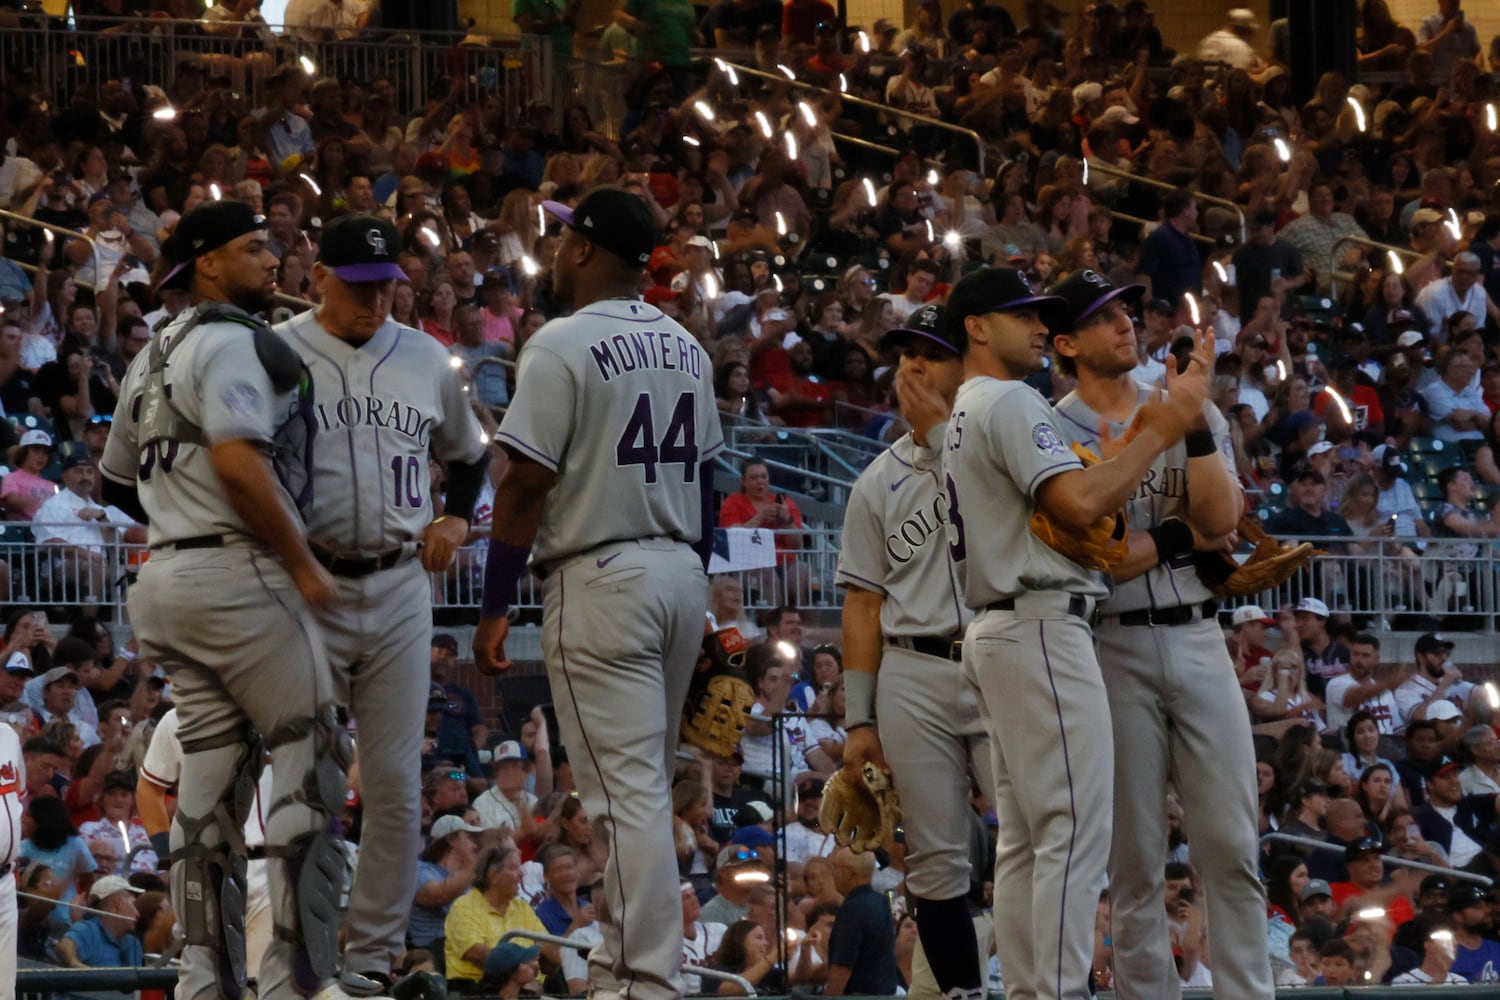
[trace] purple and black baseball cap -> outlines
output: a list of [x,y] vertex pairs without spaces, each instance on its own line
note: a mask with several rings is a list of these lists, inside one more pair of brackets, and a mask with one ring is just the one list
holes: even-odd
[[345,215],[331,222],[322,232],[319,261],[343,281],[354,283],[391,280],[408,281],[408,277],[395,261],[403,248],[401,239],[393,224],[383,219],[367,215]]
[[910,315],[907,325],[890,329],[881,338],[880,347],[893,353],[898,352],[914,339],[919,338],[935,344],[956,355],[961,352],[942,333],[945,311],[942,305],[932,304],[921,307]]
[[964,323],[968,317],[1030,308],[1037,310],[1043,322],[1052,329],[1065,306],[1065,300],[1057,296],[1037,293],[1024,272],[1009,267],[987,266],[969,273],[957,282],[950,293],[941,331],[943,339],[963,350],[968,346]]
[[1085,269],[1075,273],[1052,289],[1066,304],[1055,324],[1048,322],[1052,334],[1072,332],[1087,322],[1110,302],[1122,298],[1137,299],[1145,292],[1145,286],[1140,284],[1117,286],[1102,274],[1092,269]]
[[592,190],[574,209],[559,202],[547,200],[542,203],[544,209],[580,235],[631,264],[646,264],[652,252],[661,242],[660,230],[643,200],[620,187],[604,186]]

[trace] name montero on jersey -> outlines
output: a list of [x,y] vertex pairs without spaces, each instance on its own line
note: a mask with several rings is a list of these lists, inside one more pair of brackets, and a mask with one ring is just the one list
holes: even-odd
[[703,351],[699,350],[696,342],[670,331],[634,331],[607,336],[589,346],[589,352],[604,382],[608,382],[619,375],[645,369],[685,372],[695,379],[701,378]]

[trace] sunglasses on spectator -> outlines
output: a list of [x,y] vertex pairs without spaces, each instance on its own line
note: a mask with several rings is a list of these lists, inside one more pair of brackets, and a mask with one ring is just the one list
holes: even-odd
[[112,422],[112,415],[108,414],[98,414],[91,417],[88,422],[91,425],[110,425]]
[[737,862],[742,861],[755,860],[759,860],[760,856],[757,850],[748,848],[742,848],[733,853],[728,860]]
[[813,650],[814,654],[827,653],[837,654],[840,652],[839,648],[836,644],[828,643],[822,643],[815,646]]
[[467,775],[465,771],[461,770],[454,770],[446,773],[445,777],[451,780],[462,782],[467,780]]

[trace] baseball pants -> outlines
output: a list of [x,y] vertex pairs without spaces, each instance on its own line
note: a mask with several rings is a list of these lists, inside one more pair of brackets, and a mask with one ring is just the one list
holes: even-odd
[[1181,996],[1181,982],[1173,961],[1164,896],[1166,833],[1165,804],[1168,782],[1176,789],[1191,842],[1193,863],[1203,880],[1211,942],[1214,995],[1225,998],[1263,998],[1275,994],[1267,946],[1266,897],[1257,875],[1257,799],[1254,749],[1243,700],[1218,624],[1212,619],[1166,628],[1124,627],[1107,619],[1095,629],[1115,740],[1115,792],[1114,833],[1109,864],[1115,994],[1123,1000],[1163,1000]]
[[8,872],[0,878],[0,1000],[12,1000],[16,995],[18,928],[18,903],[16,878],[14,872]]
[[[939,1000],[943,997],[919,939],[915,946],[912,959],[912,980],[907,991],[907,996],[916,1000]],[[980,913],[972,917],[980,959],[981,972],[980,983],[987,983],[989,979],[989,958],[993,945],[993,924],[988,914]]]
[[346,918],[345,970],[389,975],[403,953],[406,925],[415,890],[417,856],[420,852],[421,757],[425,707],[430,686],[431,596],[428,576],[417,559],[411,559],[395,567],[359,578],[337,577],[338,599],[334,609],[317,614],[327,645],[338,701],[348,707],[356,725],[363,820],[360,856]]
[[1083,1000],[1087,997],[1098,896],[1105,887],[1111,824],[1111,785],[1114,769],[1107,700],[1087,620],[1068,613],[1071,596],[1061,592],[1034,592],[1017,596],[1015,610],[983,610],[968,627],[963,645],[963,675],[978,688],[980,710],[991,733],[998,835],[993,913],[996,943],[1008,1000]]
[[[227,547],[178,551],[167,549],[152,552],[128,598],[129,612],[144,655],[162,665],[171,678],[184,750],[179,786],[178,816],[208,817],[228,793],[247,748],[242,741],[247,722],[263,735],[311,718],[333,702],[334,692],[321,634],[282,564],[263,549]],[[285,847],[309,833],[326,828],[326,818],[300,800],[306,777],[313,768],[317,751],[313,732],[276,745],[272,801],[266,821],[267,848]],[[177,994],[180,1000],[217,1000],[220,994],[213,947],[185,947]],[[299,995],[292,986],[293,943],[274,938],[264,952],[259,975],[260,997],[278,1000]],[[298,927],[296,899],[285,859],[272,859],[267,864],[272,918],[279,927]],[[223,843],[226,835],[211,821],[199,839],[209,845]],[[173,906],[182,921],[191,909],[174,881]],[[170,839],[174,851],[185,845],[182,826],[174,821]]]
[[881,743],[901,803],[906,845],[906,885],[917,897],[940,900],[966,895],[970,888],[970,762],[981,789],[994,788],[990,746],[974,688],[964,680],[959,663],[887,645],[883,651],[876,696],[876,715]]
[[674,1000],[683,995],[681,920],[665,918],[680,911],[679,875],[673,839],[670,787],[683,705],[704,632],[708,582],[697,554],[683,542],[656,538],[606,544],[551,568],[544,582],[543,650],[563,743],[567,747],[582,805],[609,848],[600,918],[603,940],[589,955],[590,988],[618,992],[631,1000]]

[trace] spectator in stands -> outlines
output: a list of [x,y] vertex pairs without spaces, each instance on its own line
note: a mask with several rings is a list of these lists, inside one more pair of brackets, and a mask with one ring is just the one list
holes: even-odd
[[[759,992],[779,989],[783,977],[777,970],[777,952],[764,929],[759,924],[747,919],[738,919],[731,923],[724,932],[720,943],[713,956],[712,964],[716,970],[734,974],[746,980]],[[743,993],[733,982],[723,981],[718,989],[718,995],[737,995]]]
[[1190,234],[1198,222],[1198,204],[1192,192],[1180,187],[1163,197],[1161,212],[1162,222],[1142,244],[1136,269],[1136,280],[1146,286],[1146,299],[1165,299],[1175,310],[1181,306],[1183,292],[1202,294],[1202,259]]
[[1250,220],[1249,241],[1232,256],[1241,303],[1256,303],[1265,293],[1274,296],[1280,314],[1289,316],[1292,296],[1307,283],[1308,277],[1300,252],[1288,242],[1278,238],[1275,229],[1277,217],[1273,209],[1262,209],[1253,213]]
[[[1335,244],[1344,237],[1354,236],[1363,237],[1363,231],[1353,217],[1345,213],[1335,211],[1335,198],[1332,185],[1328,180],[1318,179],[1307,190],[1308,212],[1282,229],[1280,239],[1297,250],[1306,266],[1316,273],[1316,289],[1324,290],[1328,288],[1334,262],[1332,256]],[[1346,244],[1341,251],[1341,256],[1357,257],[1359,250]]]
[[702,906],[702,920],[729,926],[748,916],[751,887],[763,880],[762,876],[767,873],[767,867],[757,849],[731,843],[719,851],[714,868],[714,895]]
[[543,836],[544,843],[559,843],[573,848],[578,857],[580,885],[595,886],[599,880],[608,852],[608,847],[597,834],[578,798],[567,794],[549,817]]
[[1445,340],[1441,335],[1445,321],[1455,313],[1464,312],[1475,318],[1486,317],[1500,324],[1500,308],[1490,298],[1481,280],[1481,261],[1476,254],[1466,251],[1455,256],[1450,275],[1434,281],[1426,285],[1416,297],[1415,303],[1425,314],[1428,320],[1427,332],[1441,343]]
[[1376,678],[1375,673],[1380,664],[1380,644],[1377,637],[1368,633],[1358,633],[1349,640],[1348,672],[1326,680],[1327,717],[1330,729],[1344,731],[1356,711],[1366,713],[1376,721],[1380,733],[1392,734],[1404,728],[1405,722],[1393,693],[1405,680],[1404,672],[1388,672],[1384,678]]
[[507,831],[519,842],[527,840],[536,833],[535,813],[537,798],[525,790],[526,771],[524,754],[519,743],[515,741],[504,741],[494,749],[492,786],[474,800],[474,807],[485,828]]
[[1493,794],[1463,795],[1460,764],[1444,755],[1430,765],[1426,783],[1427,802],[1416,809],[1415,818],[1425,839],[1443,849],[1455,867],[1464,867],[1478,855],[1496,819],[1497,796]]
[[566,937],[595,922],[594,908],[589,898],[579,892],[579,874],[577,853],[571,848],[564,845],[551,845],[541,854],[547,893],[545,899],[535,905],[537,916],[550,934]]
[[1487,794],[1500,796],[1500,738],[1491,726],[1477,725],[1465,731],[1461,742],[1471,763],[1460,773],[1462,791],[1466,795]]
[[741,469],[741,492],[726,497],[721,506],[719,521],[721,527],[769,528],[776,531],[777,566],[774,571],[757,571],[750,576],[752,590],[758,590],[763,600],[775,594],[806,592],[796,583],[807,579],[808,573],[799,564],[795,553],[802,545],[802,536],[795,531],[803,526],[802,514],[794,499],[772,488],[769,466],[763,460],[751,459]]
[[76,968],[103,967],[112,968],[141,966],[145,961],[141,939],[135,934],[135,925],[139,915],[133,898],[137,892],[123,877],[109,874],[94,883],[89,892],[89,905],[109,915],[89,914],[75,924],[57,944],[58,959],[66,966]]
[[894,933],[889,903],[885,897],[871,888],[870,882],[875,872],[875,859],[872,853],[856,854],[841,847],[833,856],[836,884],[845,897],[836,917],[829,943],[827,980],[824,988],[829,995],[871,994],[881,996],[893,994],[898,986],[894,952]]
[[[1344,518],[1328,509],[1328,484],[1323,474],[1307,466],[1292,482],[1289,491],[1291,501],[1287,508],[1273,515],[1267,523],[1267,530],[1281,536],[1305,537],[1352,536],[1352,532]],[[1318,590],[1332,598],[1345,593],[1343,568],[1336,560],[1323,560],[1314,569],[1313,575],[1319,577]],[[1320,543],[1320,547],[1332,553],[1342,552],[1342,547],[1335,543]],[[1321,684],[1315,684],[1315,693],[1321,693]],[[1325,604],[1323,618],[1327,617]]]
[[1430,54],[1432,61],[1432,77],[1443,83],[1449,80],[1456,64],[1463,60],[1471,60],[1481,53],[1475,26],[1467,21],[1461,6],[1461,0],[1437,0],[1438,11],[1425,17],[1419,22],[1416,33],[1416,41],[1420,51]]
[[[446,969],[450,981],[477,983],[483,976],[483,965],[492,949],[507,931],[519,929],[546,934],[544,927],[527,901],[519,897],[521,857],[513,842],[507,841],[486,851],[477,865],[472,888],[453,903],[444,922]],[[543,953],[552,965],[561,961],[555,945],[543,946]]]
[[39,544],[48,548],[54,572],[81,596],[101,599],[108,595],[107,587],[113,583],[118,567],[111,546],[117,539],[138,544],[144,542],[144,531],[133,519],[115,507],[98,505],[93,497],[97,484],[97,470],[88,454],[73,453],[63,461],[62,488],[35,512],[33,534]]
[[58,485],[40,475],[53,460],[52,437],[43,430],[30,430],[21,436],[19,445],[11,462],[12,468],[0,483],[0,506],[3,510],[5,521],[31,521],[39,508],[58,491]]
[[1446,911],[1454,918],[1454,942],[1456,946],[1453,970],[1470,983],[1494,983],[1500,976],[1500,943],[1495,940],[1496,934],[1491,922],[1490,902],[1485,892],[1476,885],[1460,884],[1450,890]]
[[443,949],[444,921],[452,903],[471,888],[478,856],[477,835],[483,833],[483,828],[468,824],[455,815],[442,816],[433,823],[429,843],[418,861],[416,885],[406,937],[415,947],[426,948],[440,955]]

